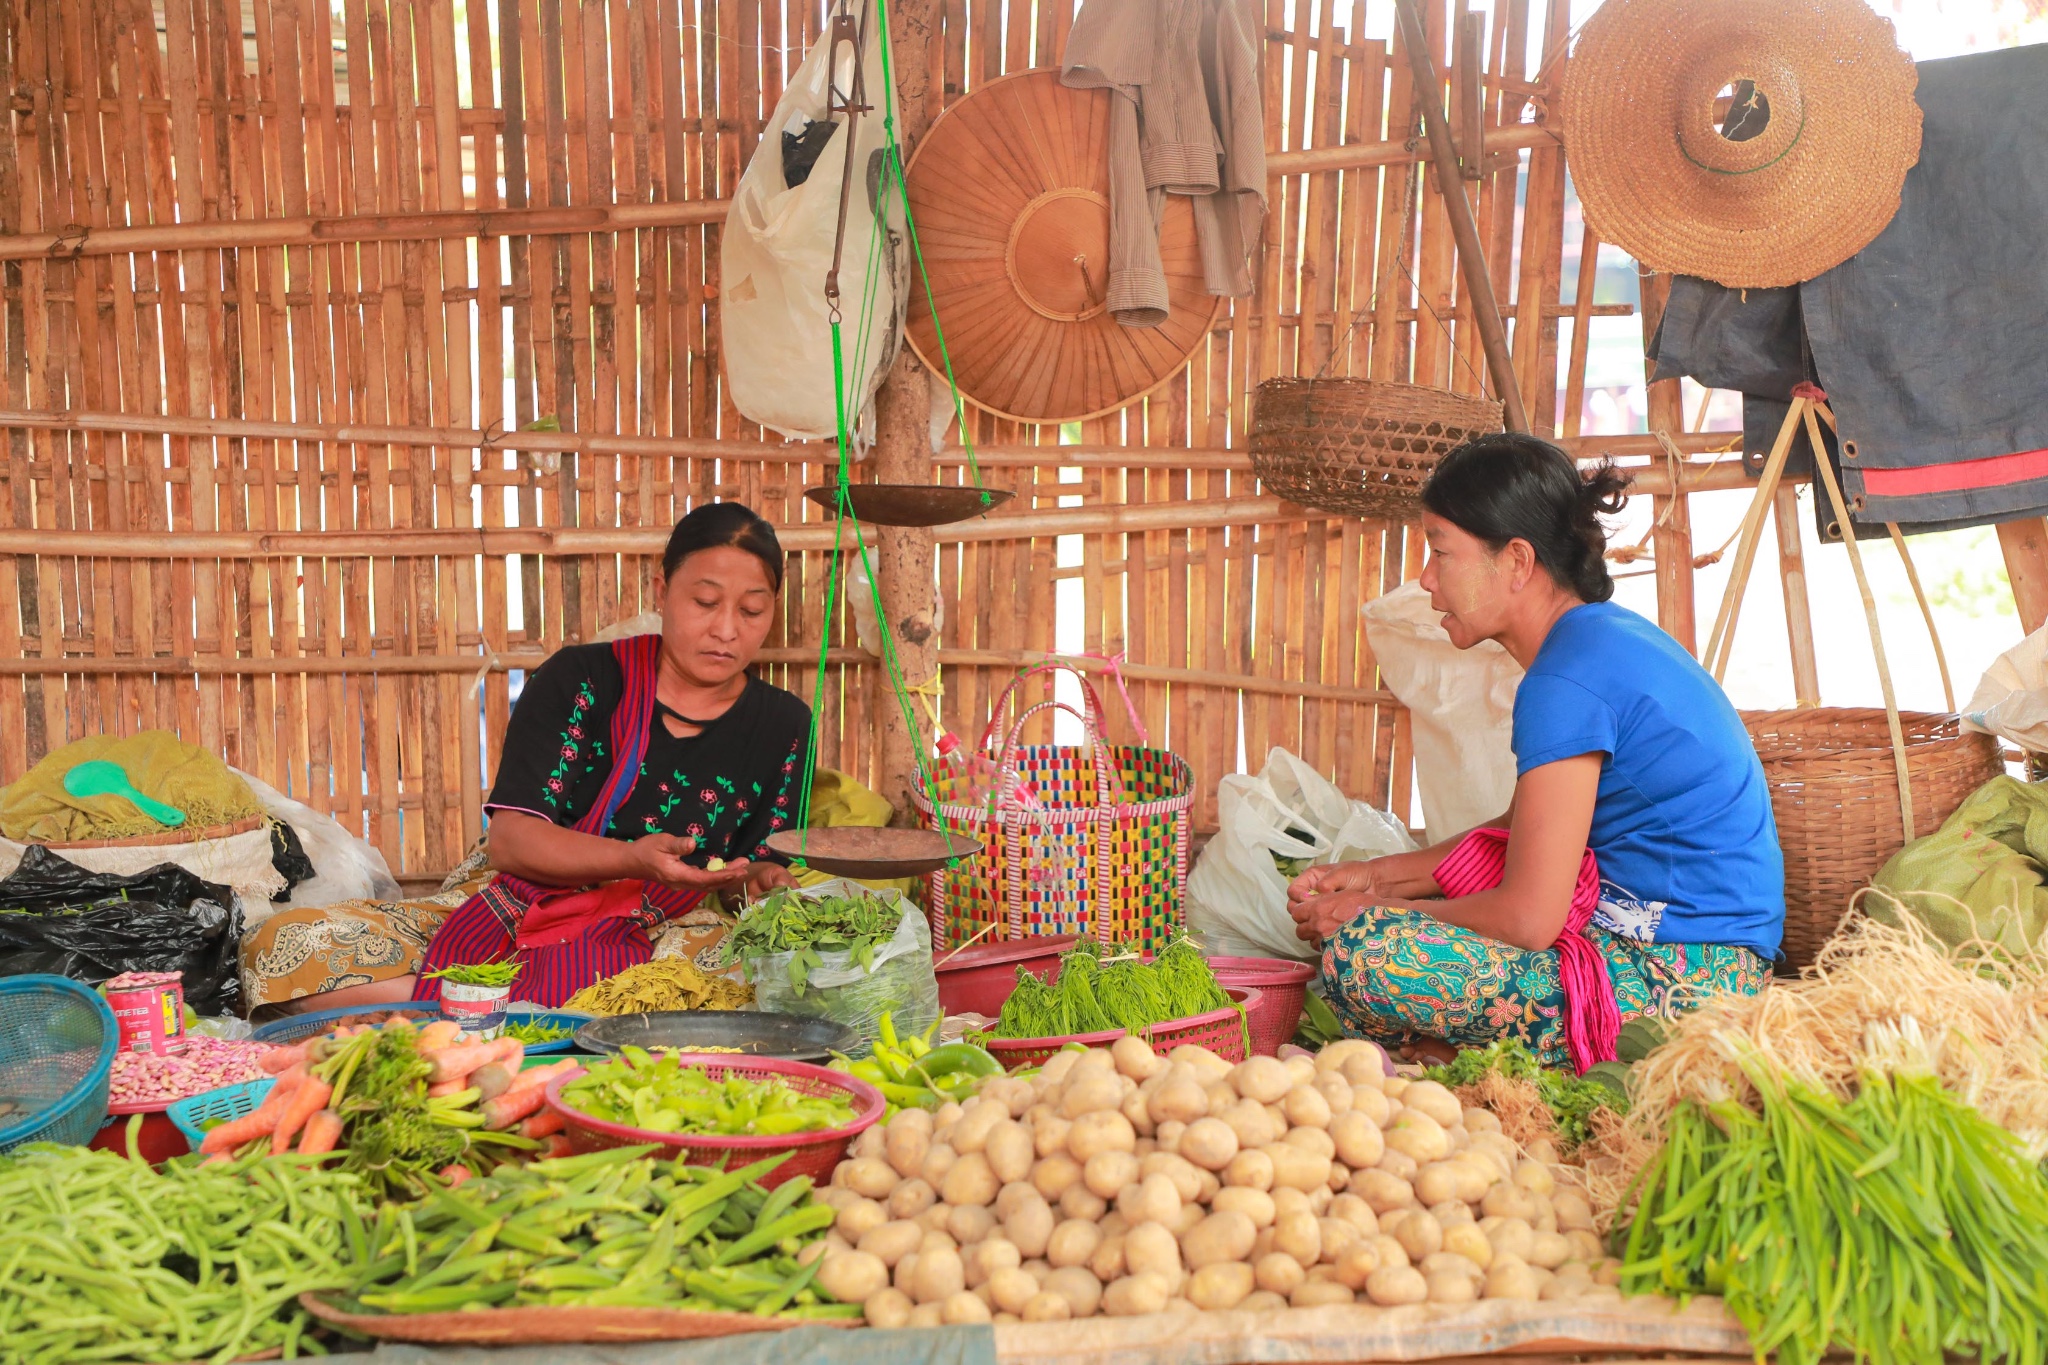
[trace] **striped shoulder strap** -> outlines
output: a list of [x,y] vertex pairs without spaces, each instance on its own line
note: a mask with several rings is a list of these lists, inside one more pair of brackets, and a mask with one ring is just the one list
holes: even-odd
[[639,635],[615,641],[611,646],[621,671],[623,683],[621,698],[611,718],[612,768],[597,799],[575,826],[579,831],[603,836],[633,788],[646,755],[653,721],[661,637],[657,635]]

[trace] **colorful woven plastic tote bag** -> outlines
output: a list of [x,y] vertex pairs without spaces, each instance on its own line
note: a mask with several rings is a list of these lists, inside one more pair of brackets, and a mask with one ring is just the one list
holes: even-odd
[[[1181,927],[1188,866],[1193,779],[1190,767],[1176,754],[1141,744],[1109,745],[1103,735],[1101,698],[1087,676],[1070,665],[1049,662],[1024,671],[1012,680],[995,707],[979,747],[999,767],[994,794],[978,803],[940,791],[936,813],[927,792],[912,793],[923,820],[967,833],[982,842],[983,852],[932,874],[928,903],[935,949],[964,941],[993,924],[998,937],[1090,933],[1106,943],[1157,949]],[[1019,687],[1034,674],[1061,669],[1079,677],[1084,710],[1056,701],[1037,702],[1012,718]],[[1083,745],[1024,745],[1019,738],[1030,717],[1047,710],[1063,710],[1080,718],[1086,738]],[[993,746],[1002,725],[1000,749]]]

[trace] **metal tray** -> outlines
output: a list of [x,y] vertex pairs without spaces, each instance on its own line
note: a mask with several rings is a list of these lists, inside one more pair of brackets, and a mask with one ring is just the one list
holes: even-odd
[[736,1048],[746,1055],[780,1058],[822,1064],[835,1052],[846,1053],[858,1045],[858,1036],[850,1029],[832,1021],[785,1014],[750,1011],[695,1010],[650,1012],[603,1017],[581,1027],[575,1038],[580,1051],[610,1055],[627,1045],[688,1051],[705,1047]]
[[[959,486],[884,484],[850,484],[847,492],[856,519],[872,526],[929,527],[971,520],[1013,499],[1013,490]],[[837,509],[837,485],[826,485],[806,490],[806,497],[831,512]]]
[[945,866],[952,858],[967,859],[981,852],[984,846],[970,835],[918,828],[871,828],[850,826],[779,831],[766,841],[771,851],[821,872],[858,879],[889,879],[921,875]]

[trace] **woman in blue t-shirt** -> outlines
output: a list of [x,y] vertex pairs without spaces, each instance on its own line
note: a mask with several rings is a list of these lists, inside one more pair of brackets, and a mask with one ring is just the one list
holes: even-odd
[[[1609,467],[1584,478],[1563,451],[1534,437],[1510,433],[1477,439],[1446,456],[1421,493],[1429,558],[1421,579],[1457,647],[1496,639],[1527,671],[1515,698],[1512,739],[1519,777],[1510,807],[1493,825],[1506,827],[1504,867],[1497,836],[1459,836],[1417,852],[1309,870],[1290,887],[1290,909],[1302,938],[1322,944],[1324,985],[1348,1032],[1394,1044],[1431,1039],[1462,1046],[1518,1037],[1547,1062],[1588,1061],[1581,1045],[1588,1008],[1617,1021],[1598,980],[1603,960],[1617,1020],[1668,1013],[1708,990],[1760,990],[1780,944],[1784,914],[1782,861],[1762,768],[1739,717],[1717,684],[1675,641],[1643,617],[1613,604],[1600,514],[1620,511],[1625,482]],[[1474,865],[1491,867],[1478,880],[1498,885],[1470,892]],[[1438,871],[1463,894],[1448,900]]]

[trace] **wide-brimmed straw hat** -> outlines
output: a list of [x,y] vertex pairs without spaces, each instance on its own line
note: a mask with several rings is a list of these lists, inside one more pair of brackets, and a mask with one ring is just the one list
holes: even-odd
[[957,384],[966,399],[997,415],[1035,423],[1102,416],[1147,393],[1175,374],[1205,338],[1222,301],[1207,291],[1190,200],[1168,194],[1159,239],[1170,304],[1168,320],[1156,327],[1125,327],[1106,308],[1110,245],[1108,133],[1114,96],[1106,90],[1065,88],[1055,67],[1002,76],[950,105],[922,139],[908,169],[908,191],[931,293],[915,275],[905,333],[921,359],[943,374],[932,310],[934,302]]
[[1569,161],[1590,228],[1652,269],[1702,276],[1732,287],[1784,286],[1809,279],[1849,258],[1876,237],[1897,211],[1905,174],[1918,158],[1922,134],[1915,65],[1897,44],[1891,24],[1861,0],[1606,0],[1583,28],[1565,74],[1563,124]]

